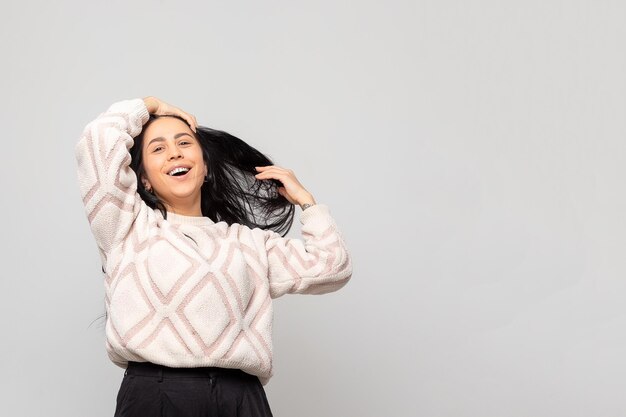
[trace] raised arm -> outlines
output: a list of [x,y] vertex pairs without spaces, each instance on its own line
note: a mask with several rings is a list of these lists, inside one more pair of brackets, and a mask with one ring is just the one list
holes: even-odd
[[198,124],[194,116],[153,96],[116,102],[86,126],[75,148],[75,154],[78,166],[78,176],[81,195],[90,226],[102,255],[107,254],[124,239],[141,209],[148,210],[137,192],[137,182],[135,173],[130,166],[131,160],[129,150],[133,146],[135,137],[141,133],[143,126],[149,119],[149,114],[162,115],[175,115],[184,118],[194,132]]
[[297,204],[304,208],[299,221],[303,224],[301,231],[304,240],[285,238],[273,231],[265,231],[265,247],[268,257],[270,293],[274,299],[286,293],[321,294],[338,290],[346,284],[352,275],[352,262],[344,240],[326,204],[316,204],[313,197],[296,178],[292,170],[275,166],[257,167],[257,179],[278,179],[284,186],[278,188],[278,192],[293,204]]
[[130,167],[131,158],[129,151],[134,142],[133,138],[139,134],[149,117],[149,111],[143,99],[138,98],[116,102],[94,120],[87,124],[75,148],[79,186],[88,221],[97,244],[102,252],[109,253],[124,237],[130,228],[139,211],[142,200],[136,191],[137,187],[135,173]]
[[352,275],[352,261],[344,240],[335,222],[330,213],[328,206],[323,204],[316,204],[302,211],[300,218],[303,240],[299,239],[285,238],[273,231],[265,231],[266,240],[265,245],[268,257],[270,293],[273,298],[289,293],[312,294],[322,294],[338,290],[344,286],[350,279]]

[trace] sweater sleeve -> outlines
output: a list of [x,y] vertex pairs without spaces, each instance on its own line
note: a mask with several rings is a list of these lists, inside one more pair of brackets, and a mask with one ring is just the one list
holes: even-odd
[[325,294],[340,289],[350,280],[352,273],[352,261],[342,236],[335,222],[330,213],[328,206],[324,204],[317,204],[308,208],[301,213],[300,221],[302,225],[301,232],[304,239],[285,238],[273,231],[265,231],[265,244],[268,257],[270,292],[272,299],[287,293],[314,294]]
[[133,138],[139,134],[150,116],[142,98],[116,102],[85,127],[75,149],[79,187],[87,218],[98,247],[106,255],[125,237],[138,213],[142,202],[141,198],[137,193],[137,182],[135,173],[130,166],[131,159],[129,151],[134,142]]

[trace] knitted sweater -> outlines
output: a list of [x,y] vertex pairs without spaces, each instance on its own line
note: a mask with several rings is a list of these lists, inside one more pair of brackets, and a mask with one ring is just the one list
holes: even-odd
[[130,166],[131,159],[129,150],[150,116],[142,98],[116,102],[86,126],[75,148],[79,186],[89,225],[97,244],[104,271],[105,307],[108,315],[105,328],[107,353],[112,362],[124,369],[129,361],[148,361],[172,367],[194,367],[213,366],[239,369],[257,376],[264,386],[272,375],[272,299],[287,293],[320,294],[338,290],[352,277],[352,262],[344,241],[327,205],[317,204],[303,211],[300,216],[302,240],[283,237],[274,231],[214,221],[207,217],[185,216],[168,212],[166,221],[160,211],[151,209],[138,195],[136,175]]

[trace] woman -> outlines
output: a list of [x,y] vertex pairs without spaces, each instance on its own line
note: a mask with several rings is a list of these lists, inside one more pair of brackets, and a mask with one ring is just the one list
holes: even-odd
[[[119,101],[87,125],[75,149],[80,189],[88,221],[101,255],[105,286],[106,328],[106,352],[114,364],[126,369],[117,398],[115,416],[272,416],[263,387],[272,375],[272,299],[288,293],[321,294],[341,289],[352,276],[352,264],[346,245],[326,205],[318,204],[290,170],[272,164],[268,158],[239,139],[227,133],[199,126],[194,116],[153,97]],[[300,205],[303,240],[284,238],[293,221],[293,208]]]

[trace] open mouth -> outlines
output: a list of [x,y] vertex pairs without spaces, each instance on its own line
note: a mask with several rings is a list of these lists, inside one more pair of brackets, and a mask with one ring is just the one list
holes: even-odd
[[182,177],[186,175],[191,169],[192,168],[182,167],[179,167],[175,168],[168,173],[169,176],[176,177]]

